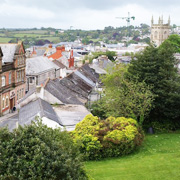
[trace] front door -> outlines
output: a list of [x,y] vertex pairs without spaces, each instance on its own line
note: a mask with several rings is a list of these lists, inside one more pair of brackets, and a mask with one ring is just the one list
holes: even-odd
[[10,109],[12,110],[14,106],[14,98],[10,99]]

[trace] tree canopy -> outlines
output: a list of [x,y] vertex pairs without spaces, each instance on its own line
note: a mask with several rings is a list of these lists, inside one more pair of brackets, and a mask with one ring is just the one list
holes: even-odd
[[139,53],[132,61],[128,69],[129,74],[129,78],[137,80],[140,82],[144,82],[153,88],[151,90],[155,96],[155,99],[153,103],[153,107],[149,115],[148,121],[150,124],[154,121],[159,121],[157,122],[163,123],[167,122],[179,123],[180,115],[180,110],[179,112],[180,104],[180,77],[178,73],[177,66],[177,62],[174,56],[174,48],[171,42],[170,43],[171,37],[170,40],[165,41],[161,46],[157,48],[152,45],[146,48],[144,52]]
[[109,116],[122,117],[120,116],[128,117],[132,117],[136,119],[141,123],[150,110],[153,99],[153,95],[150,90],[150,86],[149,88],[144,82],[132,81],[126,78],[127,68],[127,67],[128,66],[120,64],[113,68],[112,72],[109,73],[102,78],[102,81],[105,87],[104,90],[102,99],[100,100],[101,106],[103,106],[105,112],[107,117]]
[[162,45],[163,46],[165,46],[165,43],[168,42],[169,42],[174,50],[175,53],[180,53],[180,36],[176,34],[172,34],[174,35],[170,35],[168,39],[166,40],[165,41]]
[[59,128],[54,130],[44,125],[40,122],[23,127],[19,127],[16,131],[10,132],[6,128],[0,129],[0,180],[27,180],[31,179],[44,180],[50,180],[62,179],[66,180],[73,179],[88,179],[83,168],[79,152],[78,147],[74,145],[73,141],[67,132],[61,132]]

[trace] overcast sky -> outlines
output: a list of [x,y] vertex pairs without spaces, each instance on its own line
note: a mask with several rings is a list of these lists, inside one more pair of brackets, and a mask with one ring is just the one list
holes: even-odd
[[149,0],[149,2],[146,0],[84,0],[0,0],[0,28],[14,28],[51,27],[65,29],[69,29],[71,25],[75,29],[102,29],[107,26],[117,27],[127,25],[125,20],[114,18],[117,17],[127,17],[129,11],[131,16],[135,16],[135,21],[131,21],[131,25],[139,25],[142,23],[150,24],[151,19],[153,14],[155,22],[157,22],[158,18],[163,15],[164,19],[164,22],[167,22],[169,15],[171,16],[171,24],[175,24],[180,25],[180,0]]

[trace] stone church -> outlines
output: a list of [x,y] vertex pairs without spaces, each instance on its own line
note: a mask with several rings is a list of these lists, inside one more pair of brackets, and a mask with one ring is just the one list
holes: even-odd
[[152,16],[151,25],[151,42],[155,44],[157,47],[161,45],[161,43],[169,37],[170,31],[170,18],[169,16],[168,22],[167,24],[163,24],[163,16],[161,17],[159,17],[158,24],[154,24],[154,20]]

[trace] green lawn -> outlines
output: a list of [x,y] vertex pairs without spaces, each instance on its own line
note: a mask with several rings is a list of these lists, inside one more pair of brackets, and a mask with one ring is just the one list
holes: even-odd
[[151,135],[147,135],[145,141],[143,145],[139,150],[132,154],[124,157],[117,158],[107,159],[100,161],[94,161],[86,162],[85,166],[86,166],[87,171],[92,178],[96,180],[180,180],[180,131],[175,133],[163,134]]

